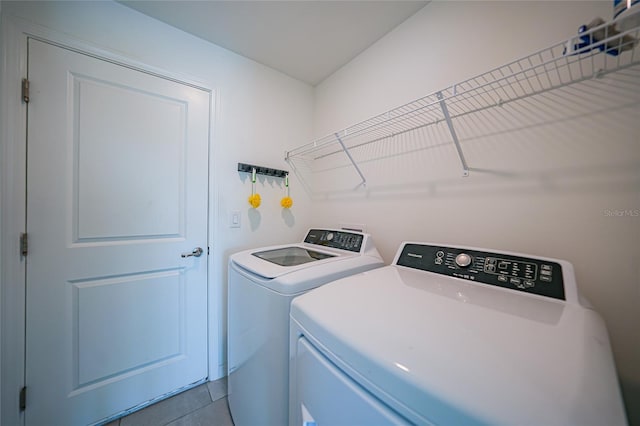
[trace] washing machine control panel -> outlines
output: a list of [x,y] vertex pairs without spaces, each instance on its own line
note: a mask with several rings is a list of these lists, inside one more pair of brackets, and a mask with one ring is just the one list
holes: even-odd
[[550,297],[565,300],[565,295],[561,265],[556,262],[533,258],[459,248],[418,244],[406,244],[396,262],[399,265],[477,282]]
[[363,244],[364,236],[363,234],[345,231],[315,229],[311,229],[305,238],[304,242],[307,243],[323,246],[355,252],[360,252]]

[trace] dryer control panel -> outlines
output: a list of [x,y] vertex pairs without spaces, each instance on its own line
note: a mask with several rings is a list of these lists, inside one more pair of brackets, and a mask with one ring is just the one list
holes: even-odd
[[364,236],[363,234],[351,232],[343,231],[320,229],[311,229],[303,241],[307,243],[323,246],[355,252],[360,252],[363,244]]
[[412,268],[477,282],[550,297],[565,301],[565,295],[561,265],[553,261],[468,249],[418,244],[406,244],[398,258],[396,264]]

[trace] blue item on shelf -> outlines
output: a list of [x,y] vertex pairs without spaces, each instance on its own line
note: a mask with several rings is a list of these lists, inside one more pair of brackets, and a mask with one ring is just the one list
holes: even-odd
[[572,55],[586,53],[595,50],[606,53],[613,56],[617,56],[623,51],[632,49],[638,41],[629,35],[622,36],[616,28],[614,23],[605,27],[603,26],[604,22],[601,18],[597,18],[588,24],[580,26],[578,32],[580,41],[571,46],[571,51],[568,53],[566,45],[563,54],[568,54]]

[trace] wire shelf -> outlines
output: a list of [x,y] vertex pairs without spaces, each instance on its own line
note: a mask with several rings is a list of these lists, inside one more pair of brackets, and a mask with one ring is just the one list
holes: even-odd
[[[449,127],[465,173],[469,173],[452,123],[454,119],[586,80],[601,78],[607,74],[640,64],[640,56],[636,48],[640,34],[640,25],[620,32],[616,27],[619,21],[605,23],[600,20],[595,20],[589,24],[580,28],[578,35],[522,58],[418,99],[286,152],[286,159],[302,158],[316,160],[340,153],[346,153],[358,172],[358,167],[349,154],[348,150],[446,121]],[[361,174],[362,182],[367,182]]]

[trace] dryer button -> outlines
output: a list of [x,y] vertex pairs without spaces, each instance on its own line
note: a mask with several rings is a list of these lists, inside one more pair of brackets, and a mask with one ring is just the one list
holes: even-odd
[[471,256],[465,253],[461,253],[457,255],[455,259],[455,263],[460,267],[467,267],[472,263],[472,259]]

